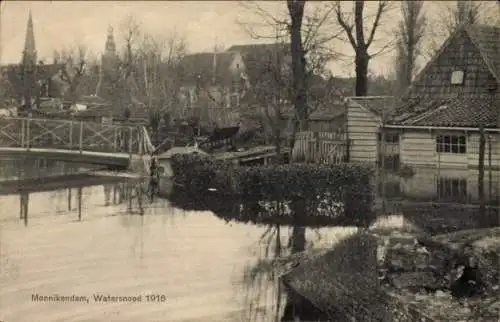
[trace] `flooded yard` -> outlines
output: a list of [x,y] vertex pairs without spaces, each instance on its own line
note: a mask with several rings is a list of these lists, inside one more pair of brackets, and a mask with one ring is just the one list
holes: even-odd
[[[20,219],[22,203],[20,194],[0,195],[0,278],[0,321],[19,322],[47,321],[280,321],[286,299],[275,275],[264,262],[286,248],[290,231],[287,227],[264,235],[269,227],[226,222],[209,212],[180,210],[171,206],[168,200],[142,201],[143,216],[139,215],[139,204],[127,187],[136,186],[137,182],[114,182],[105,184],[31,193],[26,201],[28,220]],[[307,247],[330,246],[334,241],[353,230],[338,228],[325,228],[317,230],[306,230]],[[80,301],[60,301],[61,297],[72,297]],[[81,199],[80,217],[77,204],[79,195]],[[136,296],[136,302],[127,301]]]
[[[93,321],[98,322],[133,321],[287,321],[295,315],[295,303],[278,280],[280,272],[274,259],[286,257],[294,252],[312,248],[327,249],[357,230],[353,227],[325,227],[317,229],[252,223],[244,213],[239,213],[230,202],[214,212],[195,207],[191,208],[182,205],[171,195],[166,199],[151,200],[139,191],[146,185],[138,179],[103,177],[97,181],[93,178],[76,178],[77,184],[64,181],[48,184],[38,184],[22,191],[0,188],[0,321],[12,322]],[[437,218],[446,218],[437,226],[462,228],[474,222],[477,215],[462,206],[458,209],[409,205],[395,209],[395,214],[402,214],[423,229]],[[2,162],[2,181],[12,180],[12,173],[19,173],[17,179],[33,179],[91,170],[89,166],[39,160],[16,161]],[[440,212],[446,212],[456,219],[451,221]],[[398,216],[404,224],[403,216]]]

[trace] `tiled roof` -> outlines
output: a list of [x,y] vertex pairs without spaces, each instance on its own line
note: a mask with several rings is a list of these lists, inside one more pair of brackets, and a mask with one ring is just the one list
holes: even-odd
[[496,127],[498,114],[496,109],[491,108],[491,100],[485,99],[467,99],[457,97],[453,98],[436,100],[419,100],[408,101],[398,107],[396,116],[391,119],[389,123],[393,124],[417,126],[438,126],[461,127],[478,127],[482,125],[486,127]]
[[[415,89],[415,85],[421,87],[425,87],[429,90],[438,87],[442,87],[442,79],[440,80],[438,75],[428,75],[431,71],[440,60],[449,59],[449,57],[442,57],[443,53],[460,37],[468,37],[473,47],[476,47],[488,70],[491,74],[498,84],[500,84],[500,27],[480,25],[465,25],[456,29],[452,35],[445,41],[437,53],[431,59],[419,73],[403,95],[404,98],[415,97],[412,93]],[[475,57],[473,55],[466,58],[474,61]],[[442,75],[444,70],[440,70]]]
[[394,110],[395,105],[396,101],[396,98],[392,96],[366,96],[362,97],[350,97],[346,98],[351,102],[354,102],[367,109],[377,116],[386,118],[391,116]]
[[486,64],[496,79],[499,84],[500,82],[500,27],[489,26],[483,25],[471,25],[466,27],[466,31],[473,42],[480,51]]

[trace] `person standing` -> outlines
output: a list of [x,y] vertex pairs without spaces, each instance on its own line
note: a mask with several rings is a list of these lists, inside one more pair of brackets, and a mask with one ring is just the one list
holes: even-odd
[[159,174],[157,160],[155,156],[153,156],[151,160],[150,171],[150,183],[149,185],[150,197],[153,201],[154,195],[158,194],[159,184]]

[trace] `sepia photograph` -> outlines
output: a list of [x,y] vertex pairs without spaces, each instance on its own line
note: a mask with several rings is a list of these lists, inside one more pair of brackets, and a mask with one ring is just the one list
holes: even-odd
[[500,322],[500,0],[308,1],[304,0],[232,1],[23,1],[0,1],[0,322],[282,322],[289,321],[376,322]]

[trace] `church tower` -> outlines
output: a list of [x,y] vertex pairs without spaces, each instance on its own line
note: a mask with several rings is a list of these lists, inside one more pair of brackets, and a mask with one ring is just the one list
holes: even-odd
[[96,90],[96,95],[108,101],[113,101],[115,85],[117,84],[119,75],[118,72],[118,57],[116,51],[116,44],[114,39],[113,28],[109,26],[105,46],[105,50],[101,58],[101,66],[100,70],[99,81]]
[[27,27],[26,32],[24,48],[22,55],[22,62],[21,60],[23,83],[23,92],[24,104],[26,108],[30,108],[31,106],[32,99],[35,86],[35,77],[37,62],[37,54],[35,44],[34,30],[31,11],[30,11],[27,23]]

